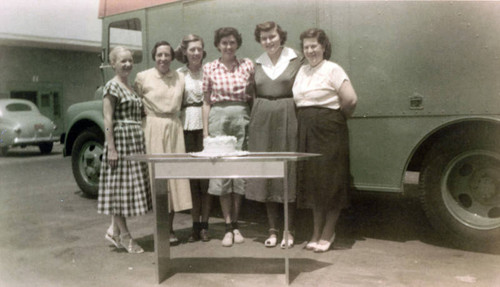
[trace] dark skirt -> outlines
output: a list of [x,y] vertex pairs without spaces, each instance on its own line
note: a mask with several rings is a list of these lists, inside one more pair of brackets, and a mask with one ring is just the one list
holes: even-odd
[[[184,136],[186,151],[186,153],[197,152],[201,152],[203,149],[203,130],[202,129],[198,130],[184,130]],[[194,196],[200,193],[204,194],[208,192],[208,179],[190,179],[191,194]]]
[[344,208],[348,206],[348,192],[350,185],[349,156],[349,141],[348,130],[345,117],[340,111],[325,108],[311,107],[298,108],[298,136],[299,140],[298,147],[298,152],[317,153],[323,156],[299,163],[298,174],[299,191],[297,195],[297,203],[299,208],[312,208],[315,206],[321,206],[331,208],[337,207]]

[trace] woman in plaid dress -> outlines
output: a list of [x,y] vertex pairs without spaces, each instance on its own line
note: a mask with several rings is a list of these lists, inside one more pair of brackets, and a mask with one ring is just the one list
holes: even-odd
[[116,74],[104,87],[103,109],[105,130],[105,142],[99,183],[98,204],[98,213],[112,215],[111,224],[104,237],[118,248],[124,248],[130,253],[141,253],[145,251],[133,240],[127,227],[126,218],[145,214],[152,209],[152,203],[148,175],[148,168],[146,163],[126,161],[122,158],[127,155],[145,153],[144,137],[141,125],[141,118],[142,104],[140,99],[128,84],[128,78],[133,66],[132,52],[124,47],[118,46],[111,51],[109,56],[110,62]]

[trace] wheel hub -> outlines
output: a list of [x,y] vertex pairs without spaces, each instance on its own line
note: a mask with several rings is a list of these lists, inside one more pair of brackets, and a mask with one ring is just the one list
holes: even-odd
[[500,173],[498,170],[487,169],[483,169],[473,173],[471,178],[469,187],[475,200],[476,200],[482,204],[494,206],[500,204],[500,194],[499,190],[500,184],[497,178],[492,177],[495,175],[499,175]]
[[458,155],[450,162],[446,168],[442,183],[442,194],[445,205],[452,215],[460,222],[470,227],[481,230],[487,230],[500,227],[500,155],[494,152],[485,150],[473,150]]
[[93,185],[97,185],[98,184],[100,169],[102,150],[97,143],[93,142],[89,142],[83,147],[81,160],[80,163],[80,167],[83,172],[85,176],[84,180]]

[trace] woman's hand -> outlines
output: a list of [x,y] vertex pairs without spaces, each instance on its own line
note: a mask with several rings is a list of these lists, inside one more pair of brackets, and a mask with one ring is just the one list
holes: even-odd
[[107,160],[108,164],[113,168],[115,168],[117,166],[118,158],[118,154],[116,150],[117,149],[108,149]]

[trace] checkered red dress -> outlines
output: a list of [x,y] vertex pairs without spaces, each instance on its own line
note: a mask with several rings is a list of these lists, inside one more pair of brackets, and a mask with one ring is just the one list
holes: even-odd
[[104,88],[103,94],[112,96],[118,98],[113,116],[114,123],[113,127],[115,146],[118,153],[118,162],[116,168],[111,168],[107,163],[107,155],[108,147],[106,142],[104,148],[99,182],[98,205],[98,213],[113,215],[118,215],[126,217],[141,215],[146,213],[152,209],[152,202],[149,183],[148,167],[146,163],[127,161],[123,160],[123,156],[134,154],[145,154],[145,143],[141,123],[141,112],[142,104],[140,99],[135,93],[113,81],[109,81]]

